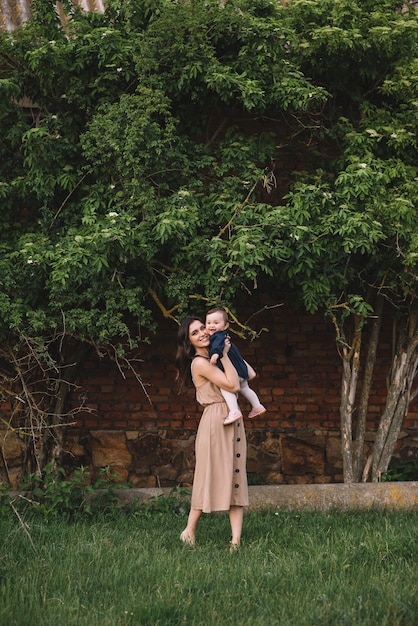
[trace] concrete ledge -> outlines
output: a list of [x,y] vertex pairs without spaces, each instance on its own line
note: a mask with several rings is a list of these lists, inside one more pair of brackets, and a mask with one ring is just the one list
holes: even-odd
[[[250,503],[249,510],[275,510],[279,509],[293,511],[359,510],[376,509],[401,510],[418,510],[418,482],[400,482],[345,484],[314,484],[292,485],[250,486],[249,491]],[[170,495],[171,488],[152,489],[148,488],[122,489],[119,493],[120,500],[126,505],[136,499],[140,502],[145,502],[151,498],[161,495]]]
[[324,511],[333,509],[340,510],[387,509],[396,510],[405,509],[418,510],[418,482],[388,482],[384,483],[293,485],[250,487],[250,509],[272,509]]

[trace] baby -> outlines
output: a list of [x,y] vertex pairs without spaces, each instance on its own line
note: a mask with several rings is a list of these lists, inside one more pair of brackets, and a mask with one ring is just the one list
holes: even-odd
[[[222,307],[209,310],[206,316],[206,329],[210,337],[210,346],[209,350],[210,362],[223,369],[220,359],[223,353],[225,339],[228,335],[228,331],[229,323],[227,313]],[[238,374],[240,383],[240,392],[250,403],[252,407],[248,417],[253,418],[266,412],[266,408],[261,404],[257,395],[248,385],[248,381],[254,378],[256,374],[252,367],[246,363],[235,345],[231,343],[231,345],[228,355]],[[221,392],[229,409],[229,413],[224,422],[224,425],[228,425],[243,417],[237,401],[237,394],[220,389]]]

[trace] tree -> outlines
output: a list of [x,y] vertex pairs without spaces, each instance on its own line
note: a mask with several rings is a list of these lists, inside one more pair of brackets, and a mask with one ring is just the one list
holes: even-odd
[[[376,482],[387,468],[410,402],[418,393],[413,387],[418,367],[416,282],[417,278],[416,247],[417,168],[417,13],[413,10],[400,12],[401,2],[364,3],[311,3],[297,2],[290,19],[301,34],[299,47],[304,70],[317,82],[325,84],[334,101],[328,112],[327,135],[339,144],[337,159],[330,159],[313,179],[296,184],[289,198],[288,207],[298,220],[300,230],[288,274],[301,290],[307,309],[326,308],[335,325],[337,342],[343,363],[341,406],[344,475],[347,482],[367,480],[369,473]],[[372,453],[365,464],[363,457],[366,415],[382,317],[385,309],[389,309],[394,318],[394,342],[392,362],[387,376],[388,388],[386,407],[380,421]],[[371,326],[368,350],[363,365],[362,390],[358,393],[361,364],[362,330]],[[306,22],[313,26],[307,36]],[[354,434],[354,418],[358,426]]]
[[[63,26],[49,0],[34,0],[31,22],[13,33],[1,33],[0,43],[2,139],[0,171],[2,207],[0,328],[3,396],[11,400],[11,411],[3,418],[11,429],[17,429],[26,442],[26,468],[40,473],[51,457],[59,464],[63,427],[84,404],[82,393],[75,385],[75,374],[90,349],[115,360],[122,373],[126,367],[133,369],[143,329],[153,330],[152,307],[156,301],[166,316],[186,311],[190,298],[230,302],[255,279],[255,266],[224,281],[222,259],[233,268],[238,255],[253,253],[245,232],[258,227],[259,217],[250,201],[275,148],[273,134],[249,135],[230,124],[230,111],[239,111],[254,120],[263,111],[309,109],[324,100],[324,88],[315,88],[292,62],[286,49],[287,35],[277,27],[278,8],[271,2],[248,3],[238,10],[232,5],[224,8],[217,2],[110,2],[105,14],[88,14],[66,5],[68,21]],[[68,413],[68,395],[80,394],[79,407]],[[211,115],[219,119],[217,127],[210,124]]]

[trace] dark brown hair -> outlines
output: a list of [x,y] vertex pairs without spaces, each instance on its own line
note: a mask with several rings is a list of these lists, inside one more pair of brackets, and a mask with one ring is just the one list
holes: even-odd
[[228,315],[226,311],[223,308],[219,307],[215,307],[217,308],[213,308],[206,312],[206,315],[212,314],[218,312],[219,312],[223,314],[225,324],[229,323]]
[[182,320],[179,327],[177,335],[177,350],[175,360],[175,364],[177,372],[176,379],[179,383],[179,389],[181,393],[187,386],[192,385],[191,368],[191,363],[195,353],[195,348],[191,345],[189,337],[189,328],[192,322],[197,321],[203,324],[205,324],[199,316],[189,316]]

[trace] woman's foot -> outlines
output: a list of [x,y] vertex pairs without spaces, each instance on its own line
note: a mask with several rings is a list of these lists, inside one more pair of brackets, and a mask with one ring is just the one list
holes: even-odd
[[237,410],[235,411],[231,411],[225,419],[224,421],[224,425],[229,425],[242,418],[242,414],[241,411]]
[[229,551],[230,553],[234,553],[238,551],[241,544],[234,542],[231,541],[229,545]]
[[253,407],[249,414],[248,413],[248,418],[250,418],[250,419],[263,414],[265,413],[267,409],[262,405],[257,406],[259,407]]
[[194,534],[190,533],[187,528],[181,533],[180,538],[180,539],[184,544],[191,545],[195,545],[195,538]]

